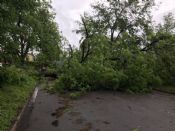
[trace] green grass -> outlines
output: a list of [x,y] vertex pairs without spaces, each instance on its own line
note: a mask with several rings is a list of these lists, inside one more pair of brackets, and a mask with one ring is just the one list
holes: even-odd
[[71,92],[69,95],[70,98],[73,99],[78,99],[85,94],[86,93],[84,93],[80,91],[78,92],[79,91],[75,92]]
[[2,88],[0,88],[0,131],[5,131],[9,130],[9,129],[11,125],[14,121],[18,114],[20,110],[23,106],[29,97],[33,90],[34,89],[35,81],[31,79],[32,80],[28,80],[28,82],[24,84],[18,85],[7,85]]

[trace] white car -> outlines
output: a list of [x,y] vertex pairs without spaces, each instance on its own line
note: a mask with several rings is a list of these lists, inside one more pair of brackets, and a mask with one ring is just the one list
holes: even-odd
[[2,67],[2,63],[0,63],[0,67]]

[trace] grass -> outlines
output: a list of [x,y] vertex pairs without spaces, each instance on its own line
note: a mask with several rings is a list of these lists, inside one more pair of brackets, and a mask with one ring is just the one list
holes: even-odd
[[19,85],[7,85],[0,89],[0,131],[5,131],[9,130],[10,127],[14,121],[18,114],[20,110],[23,106],[29,97],[32,92],[34,88],[35,81],[31,79],[27,83]]
[[78,99],[86,93],[80,92],[82,91],[78,91],[76,92],[71,92],[69,95],[70,98],[73,99]]

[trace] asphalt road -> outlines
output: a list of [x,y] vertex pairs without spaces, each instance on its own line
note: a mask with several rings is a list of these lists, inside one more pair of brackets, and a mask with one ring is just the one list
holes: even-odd
[[78,100],[71,100],[57,96],[58,95],[49,94],[43,90],[39,90],[37,98],[35,103],[33,107],[29,106],[26,109],[19,125],[18,126],[17,131],[175,131],[175,95],[172,95],[164,93],[155,92],[151,94],[141,95],[131,95],[119,93],[105,92],[92,92]]

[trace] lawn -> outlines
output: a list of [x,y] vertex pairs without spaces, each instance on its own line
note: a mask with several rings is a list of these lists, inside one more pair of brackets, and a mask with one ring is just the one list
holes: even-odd
[[31,94],[34,88],[35,82],[35,81],[31,79],[27,83],[19,85],[7,85],[0,89],[0,131],[4,131],[9,130],[9,129],[17,116],[20,110],[23,106]]

